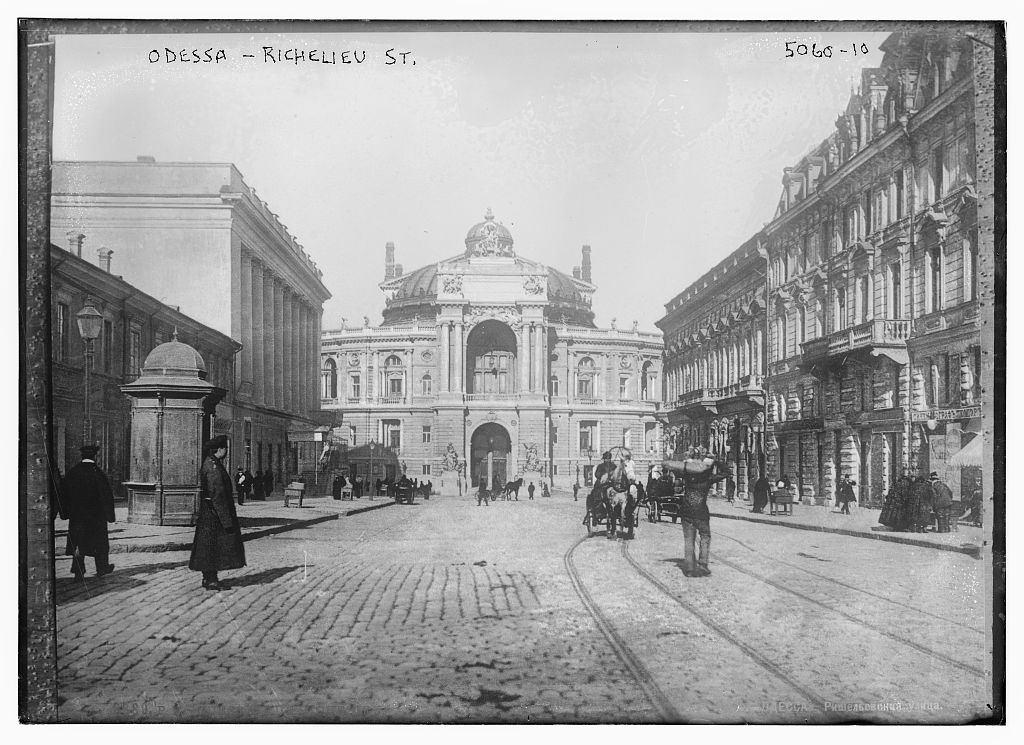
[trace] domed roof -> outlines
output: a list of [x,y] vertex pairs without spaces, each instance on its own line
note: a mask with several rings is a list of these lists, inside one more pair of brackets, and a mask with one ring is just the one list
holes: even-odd
[[205,377],[207,371],[203,359],[197,350],[192,347],[177,340],[177,332],[175,331],[173,340],[159,345],[150,352],[143,365],[142,372],[144,376],[158,375],[176,377]]
[[466,255],[477,256],[515,256],[512,247],[514,242],[510,232],[502,223],[495,222],[493,212],[488,208],[483,221],[470,228],[465,239]]

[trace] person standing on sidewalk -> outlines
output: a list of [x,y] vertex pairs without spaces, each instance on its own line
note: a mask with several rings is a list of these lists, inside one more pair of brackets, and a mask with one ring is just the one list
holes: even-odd
[[856,502],[856,499],[854,487],[856,483],[850,479],[849,474],[844,474],[840,484],[838,496],[838,501],[841,505],[840,513],[850,515],[850,511],[849,506],[850,502]]
[[551,493],[548,486],[546,481],[542,483],[542,497],[547,498],[551,498]]
[[951,531],[951,513],[953,501],[953,496],[950,487],[940,480],[937,472],[933,471],[930,475],[930,482],[933,499],[933,507],[937,524],[937,533],[947,533]]
[[69,526],[65,554],[73,556],[71,572],[78,580],[85,575],[85,556],[94,557],[97,577],[103,576],[113,571],[114,565],[109,563],[109,541],[107,524],[116,522],[112,490],[105,474],[96,464],[94,460],[100,448],[93,445],[85,445],[80,448],[81,462],[70,469],[62,481],[58,509],[60,517],[69,521]]
[[245,556],[240,527],[231,493],[230,479],[222,462],[227,453],[228,441],[226,436],[220,435],[206,443],[200,474],[200,503],[189,567],[192,571],[201,571],[203,576],[202,587],[215,592],[224,589],[218,579],[218,571],[240,568],[246,566]]
[[271,466],[268,466],[264,474],[264,490],[265,498],[270,498],[273,493],[275,484],[274,475]]
[[529,500],[534,500],[535,486],[533,482],[530,482],[527,490],[529,496]]
[[239,466],[235,475],[235,481],[237,489],[237,497],[239,505],[244,505],[248,497],[251,486],[251,481],[241,466]]
[[265,500],[263,475],[262,470],[258,469],[253,479],[254,499],[262,501]]
[[770,483],[763,471],[755,482],[753,488],[753,513],[763,513],[764,508],[768,505],[770,497],[771,488]]
[[573,484],[573,491],[574,501],[578,501],[578,494],[580,489],[580,485],[578,481]]
[[489,495],[487,487],[487,481],[486,472],[482,472],[478,482],[478,497],[477,506],[481,506],[481,500],[485,506],[489,506]]

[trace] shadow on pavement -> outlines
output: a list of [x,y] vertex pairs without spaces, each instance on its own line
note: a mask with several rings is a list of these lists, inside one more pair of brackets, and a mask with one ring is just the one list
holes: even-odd
[[251,528],[281,526],[301,522],[301,518],[275,517],[251,517],[239,516],[240,528]]
[[268,584],[273,582],[290,573],[302,568],[302,565],[295,565],[265,570],[251,574],[247,574],[236,578],[221,578],[220,582],[227,589],[257,585]]
[[56,580],[56,604],[60,605],[89,599],[112,590],[130,589],[145,584],[145,580],[139,577],[157,572],[187,566],[188,560],[144,564],[118,569],[115,555],[115,572],[103,577],[97,577],[93,574],[88,574],[82,579],[77,579],[72,576],[58,576]]

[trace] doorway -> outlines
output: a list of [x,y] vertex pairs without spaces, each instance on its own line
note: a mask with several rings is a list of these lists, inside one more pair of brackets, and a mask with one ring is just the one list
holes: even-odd
[[503,488],[508,479],[508,462],[511,451],[511,439],[507,430],[502,426],[492,422],[479,426],[471,438],[471,468],[470,475],[472,486],[478,488],[481,482],[490,490]]

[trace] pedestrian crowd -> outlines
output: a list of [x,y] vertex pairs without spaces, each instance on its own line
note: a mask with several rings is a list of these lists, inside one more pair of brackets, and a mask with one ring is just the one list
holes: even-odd
[[908,473],[901,476],[892,487],[884,502],[878,522],[898,532],[912,532],[923,533],[932,530],[939,533],[947,533],[956,530],[959,520],[969,515],[973,524],[980,525],[980,489],[972,495],[968,511],[961,515],[958,509],[954,515],[955,501],[950,487],[939,478],[938,473],[933,471],[926,480],[923,476],[912,478]]

